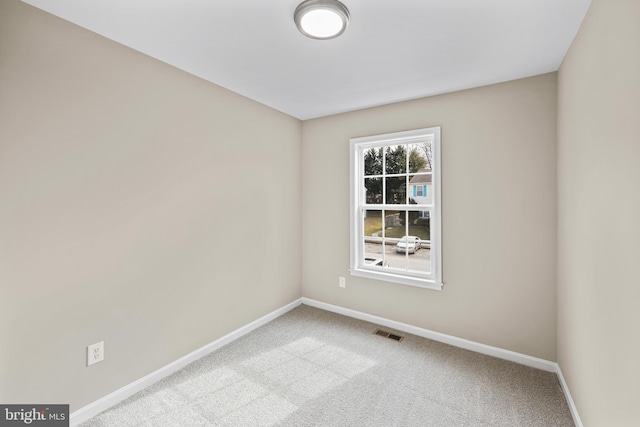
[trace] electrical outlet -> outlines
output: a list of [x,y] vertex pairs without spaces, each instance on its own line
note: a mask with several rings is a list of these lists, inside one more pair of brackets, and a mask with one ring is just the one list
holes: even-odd
[[89,366],[104,360],[104,341],[103,341],[87,346],[87,366]]
[[346,288],[346,281],[345,277],[339,277],[339,287],[342,288]]

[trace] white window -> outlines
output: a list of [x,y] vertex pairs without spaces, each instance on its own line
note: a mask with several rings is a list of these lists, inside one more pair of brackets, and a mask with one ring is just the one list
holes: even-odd
[[[424,129],[350,139],[351,185],[351,274],[381,280],[433,289],[442,289],[441,232],[440,147],[440,126]],[[427,184],[429,197],[425,197],[428,191],[418,193],[416,182],[426,191]]]

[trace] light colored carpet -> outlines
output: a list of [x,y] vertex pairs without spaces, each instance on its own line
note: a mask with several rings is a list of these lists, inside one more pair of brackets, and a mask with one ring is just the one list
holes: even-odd
[[405,338],[400,342],[374,335],[375,325],[303,305],[202,359],[86,422],[81,426],[232,426],[455,426],[574,426],[572,419],[556,375],[392,330]]

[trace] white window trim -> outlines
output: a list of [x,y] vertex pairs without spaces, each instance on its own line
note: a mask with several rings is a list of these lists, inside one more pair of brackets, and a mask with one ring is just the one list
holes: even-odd
[[[441,291],[443,286],[442,274],[441,180],[440,137],[440,126],[428,128],[350,139],[350,271],[351,275]],[[360,179],[363,175],[363,159],[359,154],[361,149],[390,145],[395,143],[404,144],[413,140],[422,140],[433,135],[433,153],[432,182],[433,204],[431,219],[431,253],[434,258],[432,264],[433,270],[428,278],[414,276],[380,269],[379,267],[360,265],[361,253],[362,228],[359,211],[361,194]]]

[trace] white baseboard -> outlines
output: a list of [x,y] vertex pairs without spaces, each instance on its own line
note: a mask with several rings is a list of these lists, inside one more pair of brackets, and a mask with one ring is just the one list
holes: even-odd
[[558,364],[557,370],[557,374],[571,413],[574,423],[578,427],[583,427],[583,424],[578,413],[577,408],[574,402],[572,397],[568,386],[565,380],[559,365]]
[[181,369],[187,365],[209,354],[214,351],[278,317],[298,306],[302,303],[302,299],[300,298],[230,333],[216,340],[145,376],[76,411],[70,414],[70,425],[75,426],[83,422],[164,378]]
[[337,306],[303,297],[301,302],[306,305],[384,326],[408,333],[469,350],[479,353],[484,354],[503,359],[549,372],[557,372],[557,363],[519,353],[491,346],[422,328],[373,315]]

